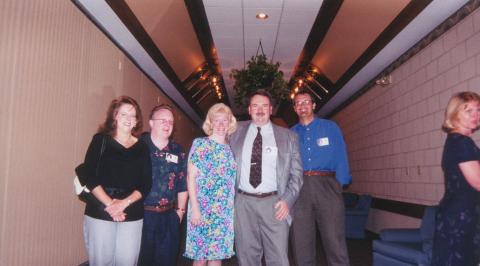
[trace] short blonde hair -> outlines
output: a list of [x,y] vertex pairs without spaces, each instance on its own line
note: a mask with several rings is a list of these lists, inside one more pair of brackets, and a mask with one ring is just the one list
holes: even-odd
[[480,97],[477,93],[471,92],[459,92],[451,97],[447,105],[445,113],[445,119],[442,128],[447,133],[452,131],[456,128],[455,123],[458,118],[458,114],[460,110],[465,109],[468,103],[472,102],[476,102],[480,103]]
[[206,119],[203,124],[202,128],[205,133],[209,136],[213,133],[212,122],[213,117],[215,114],[222,113],[227,115],[229,123],[228,126],[227,134],[230,135],[236,130],[237,126],[237,121],[232,112],[230,108],[226,105],[222,103],[217,103],[210,107],[207,114]]

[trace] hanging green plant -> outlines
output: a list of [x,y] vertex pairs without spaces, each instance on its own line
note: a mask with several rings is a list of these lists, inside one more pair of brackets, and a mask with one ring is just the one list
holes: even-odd
[[288,99],[290,93],[286,82],[283,77],[283,72],[279,70],[280,64],[279,62],[272,64],[267,61],[267,57],[263,54],[258,54],[247,61],[247,69],[233,69],[230,75],[235,81],[233,88],[236,93],[234,97],[235,103],[242,107],[247,107],[248,96],[255,91],[261,88],[267,90],[271,95],[274,101],[279,102]]

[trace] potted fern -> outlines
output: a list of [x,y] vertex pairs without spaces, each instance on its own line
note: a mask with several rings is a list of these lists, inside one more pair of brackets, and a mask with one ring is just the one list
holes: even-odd
[[286,82],[283,77],[283,72],[279,70],[280,64],[279,62],[274,64],[267,61],[267,57],[263,53],[259,55],[257,52],[257,55],[252,57],[247,63],[247,67],[244,69],[233,69],[230,75],[235,81],[233,88],[235,91],[234,102],[241,107],[246,107],[248,104],[248,96],[256,90],[261,88],[267,90],[271,95],[274,101],[278,103],[284,100],[288,99],[290,93]]

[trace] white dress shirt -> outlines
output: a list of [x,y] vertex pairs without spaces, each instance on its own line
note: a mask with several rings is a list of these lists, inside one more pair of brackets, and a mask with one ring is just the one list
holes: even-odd
[[249,183],[251,155],[253,147],[253,143],[258,131],[257,126],[251,123],[247,131],[242,152],[242,157],[241,174],[239,188],[244,191],[251,193],[266,193],[274,191],[277,191],[277,186],[276,169],[278,149],[277,148],[271,122],[270,122],[262,126],[260,132],[262,136],[262,182],[255,188]]

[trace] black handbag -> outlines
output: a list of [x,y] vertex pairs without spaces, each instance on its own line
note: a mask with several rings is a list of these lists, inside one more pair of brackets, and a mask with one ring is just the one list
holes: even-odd
[[[85,202],[93,200],[92,197],[96,199],[90,192],[90,191],[86,186],[83,181],[82,179],[77,176],[74,177],[74,181],[73,181],[75,193],[81,201]],[[106,139],[105,134],[102,139],[102,144],[96,168],[95,175],[98,176],[99,167],[100,163],[100,160],[104,152],[106,144]],[[74,170],[78,173],[79,169],[80,169],[85,166],[83,165],[85,164],[81,164]]]

